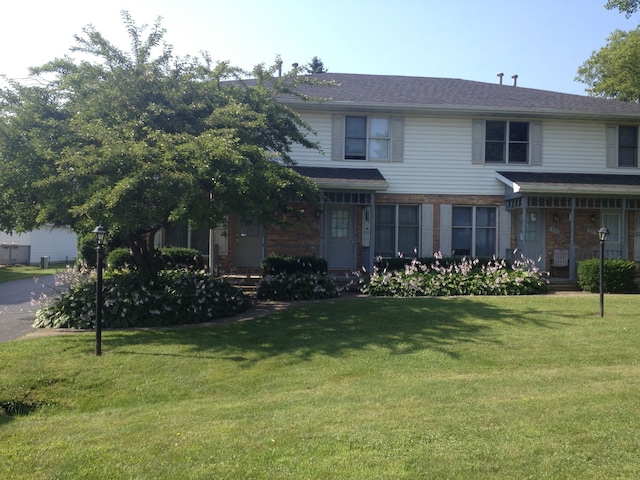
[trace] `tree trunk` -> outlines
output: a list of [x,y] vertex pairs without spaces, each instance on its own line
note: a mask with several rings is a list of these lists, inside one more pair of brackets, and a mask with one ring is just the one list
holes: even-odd
[[155,277],[158,271],[158,261],[155,248],[153,242],[154,237],[157,230],[152,232],[141,234],[131,234],[129,237],[129,243],[132,254],[137,267],[138,273],[146,284]]

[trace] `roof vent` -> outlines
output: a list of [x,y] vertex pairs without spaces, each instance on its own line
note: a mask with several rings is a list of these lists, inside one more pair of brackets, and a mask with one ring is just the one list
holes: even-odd
[[503,79],[504,73],[501,72],[496,75],[499,77],[499,84],[502,85],[503,83]]
[[513,80],[513,85],[514,87],[517,86],[517,82],[518,76],[519,75],[515,74],[511,77]]

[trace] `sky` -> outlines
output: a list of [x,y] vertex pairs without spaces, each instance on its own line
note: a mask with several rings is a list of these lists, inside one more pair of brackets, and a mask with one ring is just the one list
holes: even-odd
[[138,25],[153,25],[160,16],[166,32],[165,41],[172,45],[176,55],[197,55],[206,50],[214,61],[229,61],[232,65],[249,70],[258,63],[272,65],[277,55],[282,57],[285,68],[293,63],[306,64],[316,55],[330,72],[458,78],[491,83],[498,82],[498,72],[504,73],[504,83],[512,83],[511,75],[518,74],[517,86],[584,95],[586,85],[575,81],[577,70],[593,53],[605,45],[609,35],[616,29],[631,30],[640,24],[640,14],[628,19],[621,12],[604,9],[605,0],[236,0],[30,0],[8,2],[0,8],[0,73],[12,78],[26,78],[29,66],[37,66],[67,54],[86,25],[91,24],[108,39],[126,51],[129,44],[121,12],[126,9]]

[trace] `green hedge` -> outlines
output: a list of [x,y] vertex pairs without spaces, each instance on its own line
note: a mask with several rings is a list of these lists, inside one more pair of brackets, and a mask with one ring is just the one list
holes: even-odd
[[258,285],[257,298],[281,301],[333,298],[339,295],[338,289],[333,279],[327,275],[328,269],[328,263],[324,258],[313,256],[287,256],[271,255],[262,262],[262,277]]
[[[204,260],[201,254],[198,250],[185,248],[173,247],[168,247],[159,249],[158,266],[158,270],[166,270],[186,268],[193,270],[203,270],[205,266]],[[108,271],[115,271],[125,269],[136,270],[136,265],[134,259],[128,248],[119,248],[112,251],[107,255],[106,262]]]
[[274,275],[268,275],[263,277],[258,285],[257,296],[260,299],[264,299],[280,301],[293,301],[323,299],[337,297],[339,294],[337,287],[333,279],[326,275],[307,273],[281,273]]
[[[603,291],[609,293],[634,293],[637,291],[636,278],[638,268],[636,263],[630,260],[609,259],[605,259],[603,263]],[[599,292],[600,259],[589,259],[578,263],[578,284],[582,290],[594,293]]]
[[271,255],[262,261],[261,267],[263,276],[272,275],[277,275],[282,273],[291,274],[313,274],[326,275],[328,271],[328,263],[324,258],[316,256],[291,256]]

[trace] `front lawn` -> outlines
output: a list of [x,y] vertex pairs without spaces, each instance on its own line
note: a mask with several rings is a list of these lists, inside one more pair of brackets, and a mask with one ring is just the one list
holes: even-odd
[[0,414],[0,479],[254,479],[581,478],[637,478],[640,474],[639,400],[640,396],[640,296],[606,295],[605,318],[599,318],[598,295],[580,294],[572,296],[393,298],[337,299],[297,307],[268,317],[225,325],[149,330],[103,332],[103,357],[92,356],[94,336],[90,333],[0,343],[0,404],[13,415]]
[[26,279],[30,279],[36,277],[40,277],[46,275],[53,275],[65,269],[67,265],[72,265],[67,263],[61,262],[63,263],[50,263],[47,269],[40,269],[40,267],[36,265],[20,265],[0,266],[0,283],[11,281]]

